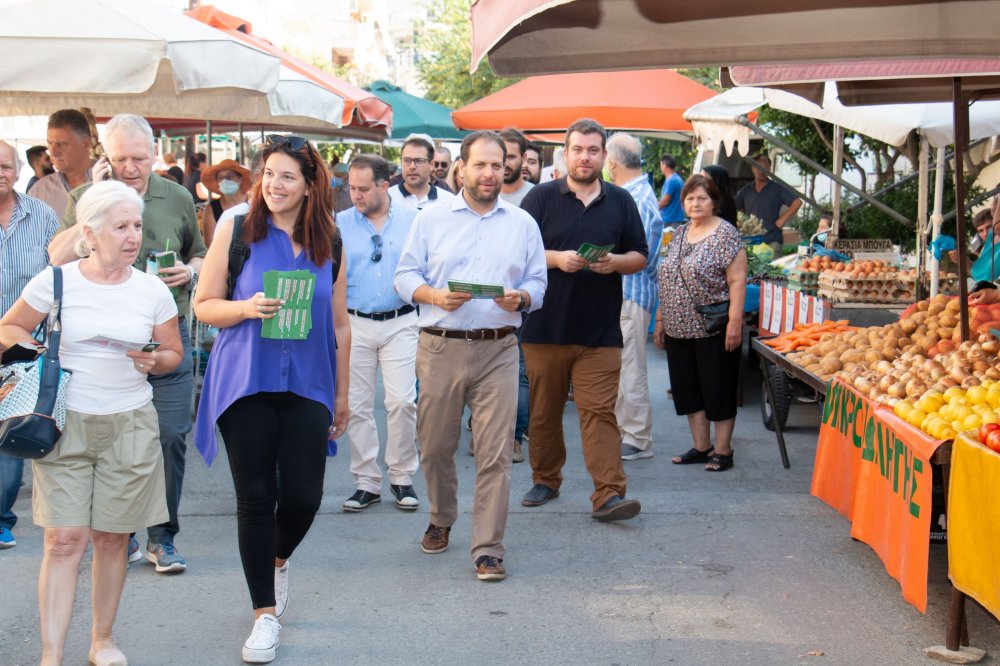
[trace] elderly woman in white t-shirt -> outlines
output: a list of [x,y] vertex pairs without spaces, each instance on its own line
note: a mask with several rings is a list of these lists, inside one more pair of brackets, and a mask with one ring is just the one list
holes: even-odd
[[[63,267],[61,367],[73,373],[67,389],[67,418],[63,433],[50,455],[33,462],[33,519],[44,528],[44,546],[39,585],[42,649],[41,664],[60,664],[71,616],[79,567],[88,543],[93,544],[92,627],[89,661],[100,666],[126,664],[125,656],[113,645],[112,630],[126,576],[126,547],[129,533],[167,520],[162,456],[148,375],[171,372],[180,364],[182,352],[174,300],[161,279],[134,269],[142,241],[142,199],[122,182],[108,181],[94,184],[78,202],[77,217],[82,229],[80,253],[90,256]],[[19,299],[0,322],[0,346],[5,348],[18,343],[33,343],[30,332],[45,319],[53,303],[53,269],[47,268],[30,282]],[[120,346],[102,346],[87,341],[98,336],[136,344],[159,343],[153,351],[123,351]]]

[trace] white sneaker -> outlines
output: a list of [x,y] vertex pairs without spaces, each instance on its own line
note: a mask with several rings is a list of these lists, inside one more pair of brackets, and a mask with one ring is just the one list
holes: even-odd
[[268,663],[274,660],[276,655],[276,649],[279,644],[279,634],[281,626],[273,615],[264,614],[256,619],[253,629],[242,649],[242,660],[247,663]]
[[281,618],[285,612],[287,607],[288,593],[288,568],[289,564],[287,560],[285,565],[281,567],[275,567],[274,583],[275,587],[276,614],[277,618]]

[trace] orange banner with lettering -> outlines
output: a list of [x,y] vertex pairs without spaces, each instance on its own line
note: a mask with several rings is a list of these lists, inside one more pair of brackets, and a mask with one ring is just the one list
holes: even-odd
[[948,504],[948,545],[949,575],[955,588],[973,598],[1000,620],[1000,503],[1000,455],[973,440],[975,433],[963,433],[956,438],[952,452]]
[[811,493],[831,506],[851,521],[851,536],[871,546],[882,561],[888,573],[900,583],[904,599],[922,611],[926,611],[932,480],[931,459],[940,443],[901,420],[888,408],[872,402],[836,378],[830,383],[824,407],[812,482]]

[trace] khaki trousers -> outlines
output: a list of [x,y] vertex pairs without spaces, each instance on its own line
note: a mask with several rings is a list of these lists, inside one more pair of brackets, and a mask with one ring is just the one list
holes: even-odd
[[633,301],[623,300],[620,322],[624,343],[621,355],[621,371],[615,411],[622,443],[631,445],[643,451],[649,450],[652,445],[652,410],[648,386],[647,359],[646,351],[651,313]]
[[465,404],[471,408],[476,470],[472,517],[471,555],[474,560],[485,554],[503,558],[505,551],[503,542],[508,512],[514,429],[517,403],[519,359],[516,335],[511,334],[499,340],[470,341],[446,338],[421,332],[418,343],[416,369],[419,385],[417,428],[421,460],[430,506],[430,522],[441,527],[451,527],[458,519],[456,456]]
[[524,344],[523,348],[530,388],[529,453],[534,482],[558,491],[563,479],[561,470],[567,458],[562,424],[563,414],[571,381],[579,417],[584,461],[593,481],[595,490],[590,497],[595,511],[614,495],[625,497],[626,477],[620,454],[619,431],[614,410],[617,397],[621,364],[621,349],[613,347],[590,348],[580,345]]

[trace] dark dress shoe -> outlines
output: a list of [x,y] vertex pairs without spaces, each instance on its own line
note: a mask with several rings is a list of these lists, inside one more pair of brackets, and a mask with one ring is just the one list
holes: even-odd
[[625,500],[618,496],[612,496],[599,508],[591,513],[593,519],[603,522],[607,522],[632,519],[640,513],[641,509],[641,503],[637,500]]
[[535,484],[524,496],[521,502],[522,506],[531,507],[541,506],[553,499],[559,496],[559,491],[550,488],[542,484]]

